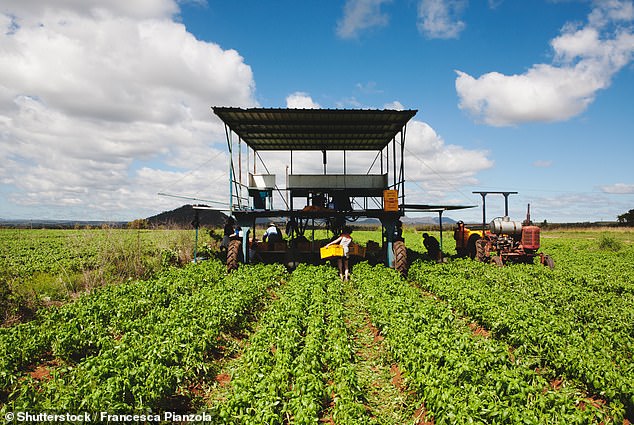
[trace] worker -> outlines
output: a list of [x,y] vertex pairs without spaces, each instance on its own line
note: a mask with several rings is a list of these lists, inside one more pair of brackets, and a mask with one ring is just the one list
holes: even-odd
[[454,231],[453,237],[456,242],[456,252],[459,257],[463,257],[469,254],[469,247],[467,246],[467,242],[466,238],[468,235],[468,231],[466,231],[464,222],[461,220],[456,223],[457,227]]
[[282,241],[282,237],[281,232],[275,223],[271,222],[268,227],[263,236],[263,242],[267,242],[269,245],[269,247],[272,247],[274,243]]
[[249,237],[249,259],[251,263],[263,262],[262,261],[262,259],[258,251],[258,241],[255,237],[251,237],[250,239]]
[[223,231],[223,237],[220,248],[222,252],[222,250],[227,250],[229,245],[230,238],[234,233],[234,229],[235,221],[232,217],[228,217],[225,223]]
[[423,244],[427,250],[429,257],[433,259],[438,262],[442,262],[441,255],[440,246],[438,241],[435,237],[431,236],[427,233],[423,233]]
[[296,218],[291,217],[286,226],[286,233],[288,237],[292,239],[297,236],[299,236],[298,222],[294,219]]
[[349,278],[349,263],[348,259],[349,253],[349,246],[352,241],[351,232],[352,234],[352,227],[346,226],[343,230],[342,234],[337,238],[326,245],[327,246],[338,244],[343,247],[343,257],[338,257],[338,266],[340,278],[347,281]]
[[464,233],[465,229],[464,222],[460,220],[456,224],[456,228],[454,231],[454,238],[458,247],[459,245],[460,247],[464,246]]

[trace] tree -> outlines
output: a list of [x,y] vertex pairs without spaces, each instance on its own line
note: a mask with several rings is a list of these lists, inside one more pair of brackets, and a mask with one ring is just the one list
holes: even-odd
[[628,212],[618,216],[618,222],[627,226],[634,226],[634,209],[630,209]]
[[150,226],[147,219],[137,219],[130,222],[128,224],[128,228],[131,229],[146,229]]

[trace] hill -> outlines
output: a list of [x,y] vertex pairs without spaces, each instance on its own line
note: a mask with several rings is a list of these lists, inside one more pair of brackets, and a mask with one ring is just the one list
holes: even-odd
[[173,210],[160,213],[154,216],[149,217],[146,219],[151,226],[174,226],[187,228],[192,227],[192,223],[194,220],[196,211],[198,211],[199,217],[199,226],[216,227],[220,227],[224,226],[227,216],[222,212],[215,210],[194,210],[194,206],[188,204]]
[[[402,220],[404,224],[409,225],[438,225],[440,222],[438,215],[430,216],[404,217]],[[457,221],[449,217],[443,216],[443,225],[448,225],[455,224]]]

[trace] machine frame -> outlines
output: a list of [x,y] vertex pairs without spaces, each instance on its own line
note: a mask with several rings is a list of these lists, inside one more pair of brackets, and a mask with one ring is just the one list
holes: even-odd
[[[376,218],[382,223],[382,248],[386,265],[396,268],[404,274],[407,269],[406,249],[399,232],[400,219],[404,214],[405,187],[404,150],[407,123],[418,111],[411,110],[290,109],[213,107],[213,111],[224,123],[229,155],[229,200],[230,212],[241,229],[241,236],[232,241],[228,253],[227,268],[232,271],[240,262],[249,263],[249,238],[255,239],[256,224],[259,219],[278,219],[295,220],[302,232],[319,221],[330,224],[355,221],[360,218]],[[268,260],[288,263],[313,262],[319,260],[319,247],[313,243],[299,251],[291,238],[290,249],[267,251]],[[276,176],[270,173],[260,154],[263,151],[287,152],[289,162],[284,187],[278,185]],[[300,151],[322,151],[323,173],[302,174],[294,160],[293,153]],[[356,151],[377,152],[365,174],[349,174],[347,168],[347,156]],[[343,157],[343,173],[328,173],[328,160],[335,152]],[[274,193],[286,203],[285,208],[274,208]],[[385,190],[397,195],[397,202],[385,201]],[[318,203],[318,195],[329,197],[333,202],[326,205]],[[306,204],[298,208],[298,198],[306,199]],[[265,173],[257,174],[259,164],[264,168]],[[379,173],[371,172],[378,167]]]

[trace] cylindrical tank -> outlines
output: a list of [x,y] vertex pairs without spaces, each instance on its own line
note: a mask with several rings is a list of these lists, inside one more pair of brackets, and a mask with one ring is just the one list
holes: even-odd
[[539,249],[540,245],[540,228],[536,226],[524,226],[522,233],[522,245],[524,249],[529,250],[535,250]]
[[490,231],[495,234],[504,234],[516,236],[521,235],[522,231],[522,222],[516,221],[511,221],[507,215],[506,217],[500,217],[493,219],[489,225]]

